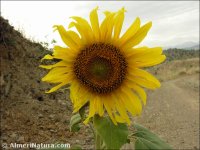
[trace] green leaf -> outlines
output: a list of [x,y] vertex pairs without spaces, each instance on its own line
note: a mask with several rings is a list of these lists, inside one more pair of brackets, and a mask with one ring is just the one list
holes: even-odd
[[126,124],[119,123],[118,125],[114,125],[112,121],[111,121],[109,117],[100,117],[96,115],[95,114],[94,121],[94,127],[98,134],[104,142],[106,146],[107,149],[120,149],[123,144],[127,143],[128,129],[126,125]]
[[71,128],[70,126],[70,131],[73,132],[78,132],[80,129],[81,128],[79,124],[77,124],[73,125]]
[[80,117],[81,115],[82,120],[85,120],[85,112],[87,105],[87,104],[82,107],[81,108],[79,111]]
[[80,129],[79,123],[81,122],[81,117],[79,113],[76,114],[71,117],[70,124],[70,131],[75,132],[79,131]]
[[160,149],[164,149],[168,150],[172,149],[170,145],[169,145],[156,135],[147,129],[140,125],[136,124],[134,124],[135,130],[136,128],[136,133],[134,133],[135,138],[136,136],[135,148],[136,150],[141,149],[151,150]]

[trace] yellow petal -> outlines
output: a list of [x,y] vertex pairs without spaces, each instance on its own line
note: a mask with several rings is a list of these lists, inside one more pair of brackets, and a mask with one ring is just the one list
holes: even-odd
[[76,32],[72,31],[67,31],[67,32],[71,38],[76,44],[77,45],[79,45],[80,48],[80,46],[82,43],[82,42],[79,36]]
[[129,66],[140,67],[148,67],[156,65],[161,63],[166,60],[166,56],[165,55],[162,55],[154,57],[145,56],[139,57],[134,59],[128,60],[129,65],[130,64]]
[[48,54],[44,56],[41,60],[41,62],[46,59],[49,60],[53,59],[54,57]]
[[98,7],[97,7],[91,11],[90,16],[90,20],[93,32],[93,33],[95,37],[96,41],[99,41],[100,35],[99,23],[97,11],[98,9]]
[[93,38],[93,34],[91,33],[93,33],[91,28],[88,22],[84,19],[80,17],[74,16],[70,18],[74,19],[77,23],[74,24],[78,31],[79,31],[80,35],[84,36],[84,37],[87,41],[87,43],[91,42],[90,43],[94,40]]
[[126,87],[122,87],[124,88],[121,88],[123,95],[121,96],[125,97],[122,99],[127,101],[123,101],[127,109],[133,116],[135,115],[139,115],[141,113],[142,109],[142,105],[139,99],[130,89],[131,88]]
[[160,63],[164,61],[166,57],[164,55],[160,55],[162,54],[162,48],[160,47],[155,47],[151,48],[145,47],[140,47],[142,48],[138,48],[126,50],[125,51],[128,63],[131,68],[131,66],[138,67],[145,67],[155,65]]
[[142,78],[151,82],[157,87],[160,87],[160,82],[152,75],[146,71],[145,71],[141,69],[135,68],[131,68],[133,69],[128,69],[130,74],[131,74],[133,78],[139,78],[137,77]]
[[[123,102],[122,102],[120,97],[116,97],[118,96],[115,94],[116,95],[112,94],[112,100],[115,100],[115,104],[116,108],[118,111],[121,117],[122,119],[123,117],[123,120],[129,124],[130,124],[130,120],[127,114],[126,109],[123,104]],[[116,120],[118,120],[117,118]]]
[[55,76],[61,75],[68,72],[66,68],[65,70],[66,67],[58,67],[60,68],[56,67],[58,68],[54,68],[48,72],[48,74],[42,78],[42,81],[48,81],[48,79],[50,79],[54,77]]
[[139,87],[139,86],[132,82],[127,82],[126,80],[126,86],[133,89],[140,97],[142,100],[144,105],[146,105],[146,97],[147,99],[146,93],[143,88]]
[[71,37],[71,32],[65,30],[63,26],[61,25],[54,25],[55,30],[59,30],[58,31],[64,43],[68,46],[73,49],[78,49],[79,48],[79,44],[78,46],[75,40],[77,37],[75,39],[72,35]]
[[110,40],[112,35],[113,27],[114,23],[114,19],[115,13],[110,13],[110,14],[106,16],[102,23],[100,27],[101,37],[101,41],[103,41]]
[[103,12],[106,17],[107,17],[113,12],[107,11],[105,11]]
[[51,69],[55,67],[61,67],[68,66],[68,62],[67,64],[65,61],[61,61],[53,65],[40,65],[39,67],[47,69]]
[[51,93],[57,90],[63,86],[69,83],[68,82],[68,81],[64,82],[63,82],[52,88],[48,91],[44,93]]
[[73,50],[68,48],[64,48],[59,46],[54,46],[53,52],[54,51],[52,55],[53,55],[53,57],[58,59],[62,59],[67,62],[71,62],[75,60],[74,59],[78,52],[78,50]]
[[103,101],[105,108],[108,113],[109,116],[114,124],[117,125],[116,119],[114,118],[113,113],[114,112],[111,112],[116,110],[113,110],[114,104],[111,98],[110,99],[108,98],[104,98]]
[[137,45],[145,38],[152,25],[152,22],[150,22],[146,24],[140,28],[137,32],[138,33],[133,34],[135,35],[133,36],[124,44],[123,44],[122,48],[124,49],[128,49]]
[[85,29],[86,30],[91,32],[92,30],[88,22],[88,21],[83,18],[76,16],[72,16],[71,18],[75,20],[79,25],[84,27]]
[[[114,116],[117,122],[122,123],[126,123],[126,120],[122,118],[123,117],[118,114],[116,113],[115,112]],[[128,123],[129,125],[131,124],[129,123]]]
[[89,100],[91,96],[91,94],[86,90],[82,87],[80,87],[76,94],[76,99],[77,99],[74,103],[74,111],[72,112],[76,112],[84,106]]
[[91,99],[90,100],[89,111],[89,115],[88,116],[84,122],[86,124],[89,122],[90,118],[94,116],[95,114],[95,99],[93,98]]
[[140,27],[140,18],[137,17],[136,19],[128,29],[123,35],[120,39],[120,43],[122,43],[119,45],[122,45],[128,41],[126,40],[128,40],[133,36],[135,35],[135,32],[136,34]]
[[115,21],[114,28],[114,39],[118,39],[120,34],[124,19],[124,14],[125,10],[123,7],[120,11],[119,9],[119,13],[118,11]]
[[[142,53],[146,51],[148,50],[146,49],[150,49],[148,47],[144,46],[142,47],[135,48],[125,49],[124,52],[125,56],[128,57],[134,56],[135,54]],[[130,59],[131,59],[131,58],[130,57]]]
[[161,55],[162,53],[162,47],[152,47],[154,48],[140,47],[142,48],[138,48],[132,49],[130,53],[129,54],[130,59],[129,57],[129,59],[135,60],[139,60],[149,58],[154,58]]
[[65,48],[58,46],[54,46],[53,53],[52,55],[47,54],[47,55],[44,56],[41,60],[42,62],[45,58],[46,59],[50,60],[55,58],[58,59],[62,59],[66,62],[70,62],[74,61],[74,57],[77,55],[78,51],[78,48],[77,50],[73,50],[69,48]]
[[99,97],[97,97],[96,100],[96,108],[99,115],[99,116],[103,116],[104,112],[103,103],[102,99]]
[[52,68],[54,69],[50,70],[48,74],[42,78],[42,81],[54,83],[64,79],[69,77],[72,76],[71,73],[68,72],[71,72],[71,69],[66,67],[55,67],[57,68]]
[[92,43],[89,41],[89,37],[87,32],[86,29],[85,31],[83,27],[78,24],[74,22],[71,22],[68,27],[69,29],[73,27],[75,27],[79,33],[81,37],[82,43],[85,45]]
[[115,18],[115,13],[114,13],[110,15],[110,18],[108,15],[108,20],[106,21],[107,27],[107,31],[105,35],[106,35],[105,38],[105,40],[110,41],[112,39],[112,35],[114,27],[114,20],[115,22],[114,18],[115,20],[114,16]]
[[139,78],[131,76],[132,75],[127,75],[127,76],[128,83],[129,81],[131,85],[132,83],[135,84],[139,85],[146,88],[154,90],[154,89],[158,88],[154,83],[148,80],[142,79],[144,78]]
[[80,84],[78,82],[74,81],[73,81],[70,86],[70,98],[72,102],[72,103],[76,103],[77,100],[76,95],[77,94],[80,87]]

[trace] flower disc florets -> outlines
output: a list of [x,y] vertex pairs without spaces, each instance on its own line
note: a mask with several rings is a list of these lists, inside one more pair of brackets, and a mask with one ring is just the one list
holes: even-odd
[[118,88],[122,83],[125,77],[126,73],[127,64],[124,57],[123,56],[118,48],[110,44],[101,43],[97,43],[86,47],[78,54],[74,63],[74,72],[78,80],[84,85],[92,92],[100,94],[104,94],[109,93]]

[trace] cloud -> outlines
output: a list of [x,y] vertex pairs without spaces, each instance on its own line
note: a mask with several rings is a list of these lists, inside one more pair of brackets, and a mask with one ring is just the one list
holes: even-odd
[[67,26],[71,20],[69,17],[74,15],[81,16],[89,20],[88,14],[94,7],[99,6],[99,10],[100,20],[102,20],[103,16],[102,12],[106,10],[115,11],[119,9],[124,6],[127,11],[126,14],[123,30],[123,32],[127,29],[137,16],[140,17],[143,24],[149,21],[153,21],[153,26],[147,37],[142,44],[146,44],[151,46],[155,46],[159,45],[168,46],[177,45],[187,41],[192,41],[196,42],[199,41],[199,1],[57,1],[12,1],[2,1],[1,4],[2,12],[2,16],[6,18],[17,28],[22,28],[28,37],[32,37],[37,40],[49,41],[54,38],[58,41],[59,37],[57,33],[52,34],[52,25],[57,24],[62,24]]

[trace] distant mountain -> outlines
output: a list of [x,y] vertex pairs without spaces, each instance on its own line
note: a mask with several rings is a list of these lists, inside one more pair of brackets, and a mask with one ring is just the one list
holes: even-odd
[[200,49],[200,45],[198,44],[190,47],[184,48],[186,49],[199,50]]
[[189,41],[187,42],[182,43],[174,46],[177,48],[183,48],[184,49],[185,48],[192,47],[198,44],[199,43]]
[[170,46],[166,47],[166,49],[171,48],[176,48],[181,49],[192,50],[190,49],[194,50],[198,50],[199,48],[199,43],[197,42],[188,41],[190,42],[185,42],[174,46]]

